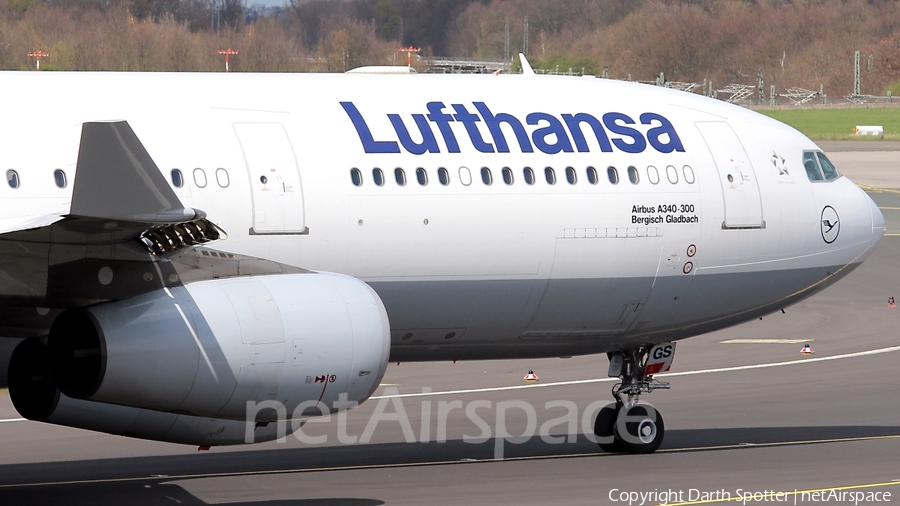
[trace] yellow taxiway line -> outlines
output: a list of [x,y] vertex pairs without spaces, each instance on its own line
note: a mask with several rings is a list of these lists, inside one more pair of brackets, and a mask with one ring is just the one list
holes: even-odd
[[[854,490],[872,488],[880,488],[894,486],[900,486],[900,482],[895,481],[840,486],[805,490],[783,491],[778,492],[772,491],[766,492],[767,502],[776,500],[776,498],[784,498],[800,496]],[[743,496],[736,496],[732,498],[702,500],[685,502],[669,503],[665,503],[666,506],[680,506],[723,503],[734,502],[748,502],[747,498]],[[749,502],[756,502],[756,499],[750,499]]]

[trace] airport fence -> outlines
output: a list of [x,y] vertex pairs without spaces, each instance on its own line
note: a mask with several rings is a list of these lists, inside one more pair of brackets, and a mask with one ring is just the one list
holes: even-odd
[[[764,77],[760,72],[755,85],[733,83],[717,88],[712,81],[705,80],[701,83],[668,81],[662,72],[655,80],[637,82],[665,87],[702,95],[747,107],[781,107],[862,106],[878,105],[883,106],[900,105],[900,101],[896,101],[889,90],[884,96],[859,93],[858,79],[854,85],[854,91],[849,94],[829,96],[822,84],[817,90],[794,86],[778,91],[775,85],[766,86]],[[513,71],[513,65],[507,61],[479,60],[456,58],[435,58],[427,62],[425,73],[469,74],[508,73]],[[578,77],[585,76],[585,68],[562,67],[558,65],[551,69],[535,69],[535,73],[545,75],[573,76]],[[609,68],[604,66],[600,78],[611,78]],[[630,73],[624,80],[633,81]]]

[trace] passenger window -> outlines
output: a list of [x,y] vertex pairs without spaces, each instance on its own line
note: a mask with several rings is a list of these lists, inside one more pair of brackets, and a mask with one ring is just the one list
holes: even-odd
[[442,167],[438,169],[438,175],[440,184],[446,186],[450,183],[449,176],[449,172],[444,168]]
[[618,184],[619,180],[619,178],[617,170],[615,167],[610,166],[607,170],[609,182],[614,185]]
[[685,165],[683,168],[684,177],[685,181],[689,184],[693,184],[695,181],[695,175],[691,166]]
[[803,164],[809,180],[812,181],[820,181],[824,179],[815,158],[815,154],[812,152],[803,152]]
[[362,184],[362,177],[361,172],[358,168],[353,168],[350,173],[351,175],[351,180],[354,186],[361,186]]
[[472,181],[472,177],[470,172],[467,167],[464,166],[459,168],[459,175],[461,184],[467,186],[471,185]]
[[577,183],[577,176],[574,168],[572,167],[567,167],[565,170],[566,174],[566,178],[569,184],[574,185]]
[[523,176],[526,184],[531,185],[535,184],[535,178],[534,171],[529,167],[525,167],[523,170]]
[[547,183],[551,185],[555,185],[556,181],[555,173],[554,169],[550,167],[546,167],[545,170],[545,176]]
[[657,168],[654,166],[648,166],[647,171],[648,179],[651,184],[655,185],[659,183],[660,177]]
[[[193,176],[195,184],[199,188],[205,188],[207,184],[207,178],[204,170],[200,168],[195,168],[193,172]],[[265,176],[261,176],[261,181],[264,185],[267,183],[267,179]]]
[[65,172],[61,169],[56,169],[54,172],[54,179],[57,187],[61,188],[65,188],[67,185],[67,180]]
[[595,185],[598,183],[598,174],[595,168],[591,166],[587,167],[587,174],[588,180],[590,184]]
[[373,176],[373,182],[379,187],[384,185],[385,181],[383,171],[379,168],[374,168],[372,172]]
[[224,168],[218,168],[216,171],[216,177],[218,185],[223,188],[227,188],[230,184],[230,180],[229,176],[227,172]]
[[184,180],[183,175],[179,168],[172,169],[170,174],[172,183],[176,188],[182,188],[184,184]]
[[829,181],[840,177],[840,174],[832,163],[827,158],[822,152],[817,152],[817,156],[823,173],[824,173],[825,179]]
[[513,185],[514,181],[512,170],[508,167],[504,167],[502,170],[502,175],[504,183],[508,185]]
[[401,168],[395,168],[395,179],[398,185],[401,186],[405,186],[406,182],[406,180],[405,171]]
[[20,185],[20,180],[17,171],[10,169],[6,173],[7,180],[10,187],[14,189],[18,188]]
[[629,179],[632,184],[638,184],[639,182],[639,175],[637,169],[633,166],[629,166],[627,170]]
[[423,186],[427,185],[428,181],[427,174],[425,170],[426,169],[419,167],[421,168],[417,168],[416,173],[418,183],[422,186]]
[[492,183],[492,175],[490,169],[486,167],[482,167],[480,172],[482,180],[485,185],[490,186]]
[[678,175],[677,171],[674,166],[669,165],[666,169],[667,177],[670,183],[674,184],[678,184]]

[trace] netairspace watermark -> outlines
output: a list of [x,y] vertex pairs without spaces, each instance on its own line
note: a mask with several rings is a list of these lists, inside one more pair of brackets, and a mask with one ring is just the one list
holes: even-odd
[[[267,420],[276,419],[278,441],[284,442],[289,424],[294,437],[305,444],[322,445],[328,443],[328,435],[312,435],[305,433],[302,427],[315,423],[329,423],[333,417],[337,417],[337,441],[342,444],[365,444],[370,442],[379,424],[398,424],[406,443],[447,443],[448,421],[452,414],[463,413],[480,433],[462,435],[464,443],[479,444],[494,440],[494,459],[503,460],[505,443],[522,444],[537,436],[546,444],[575,443],[579,432],[594,443],[614,443],[614,438],[594,435],[594,417],[603,407],[614,405],[611,400],[593,401],[582,412],[574,402],[566,400],[550,400],[542,406],[545,411],[555,410],[562,415],[550,419],[538,426],[538,410],[532,404],[522,400],[507,400],[495,402],[488,400],[473,400],[464,404],[462,400],[438,401],[422,400],[421,405],[419,431],[415,432],[397,387],[388,387],[380,397],[361,434],[349,434],[347,410],[357,407],[358,403],[347,400],[347,395],[343,393],[331,408],[320,401],[304,401],[289,413],[285,405],[277,401],[247,401],[245,443],[255,443],[255,421],[260,419],[260,413],[275,413],[276,417],[266,416]],[[651,406],[643,404],[647,413],[639,417],[626,414],[624,409],[620,411],[616,424],[621,438],[639,445],[640,440],[628,433],[625,425],[649,418],[655,422],[657,413]],[[514,434],[507,428],[507,421],[512,417],[524,416],[526,425]],[[436,431],[432,437],[432,414],[436,406]],[[553,429],[564,426],[565,435],[552,435]],[[423,389],[423,395],[429,394],[431,389]]]
[[675,490],[673,489],[645,491],[631,491],[614,488],[608,494],[609,502],[631,506],[701,502],[728,502],[745,505],[766,503],[802,505],[803,504],[839,504],[850,505],[886,503],[891,502],[892,492],[876,491],[846,490],[839,488],[811,490],[776,491],[772,490],[754,491],[738,488],[732,491],[724,489],[712,490],[704,490],[692,488]]

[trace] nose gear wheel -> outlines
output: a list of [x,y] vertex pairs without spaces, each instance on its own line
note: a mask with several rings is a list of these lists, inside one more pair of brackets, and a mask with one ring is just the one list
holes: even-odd
[[658,389],[670,389],[669,384],[654,380],[652,376],[645,374],[645,368],[651,347],[642,347],[610,355],[610,375],[619,377],[622,381],[613,386],[612,394],[617,401],[604,406],[595,417],[594,432],[598,445],[603,451],[639,454],[653,453],[659,448],[664,438],[665,428],[662,415],[651,405],[638,403],[640,395]]

